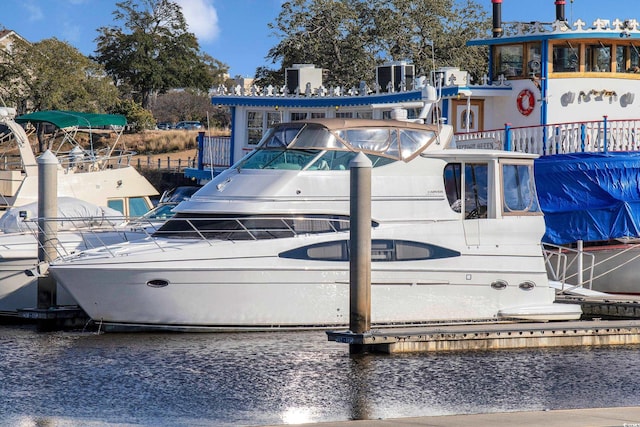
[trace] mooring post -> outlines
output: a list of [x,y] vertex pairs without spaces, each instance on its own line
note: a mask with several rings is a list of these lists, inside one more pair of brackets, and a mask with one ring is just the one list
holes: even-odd
[[[361,334],[369,331],[371,322],[371,289],[370,285],[371,279],[371,177],[372,163],[366,155],[361,152],[350,162],[350,332]],[[349,346],[351,353],[359,353],[365,350],[353,344]]]
[[[57,216],[57,174],[58,160],[51,151],[47,150],[37,159],[38,167],[38,263],[48,263],[57,257],[57,221],[51,220]],[[37,301],[37,308],[44,309],[57,305],[56,286],[55,281],[47,274],[38,276],[37,288],[38,292]]]

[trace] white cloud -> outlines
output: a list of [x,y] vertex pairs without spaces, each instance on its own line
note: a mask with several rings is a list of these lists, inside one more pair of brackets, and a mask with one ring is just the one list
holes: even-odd
[[24,6],[28,13],[28,20],[32,22],[41,20],[44,18],[44,14],[40,6],[36,4],[32,1],[28,1],[24,3]]
[[219,33],[218,17],[217,12],[211,0],[175,0],[181,6],[183,14],[188,25],[189,31],[195,34],[199,41],[203,41],[210,42],[216,39]]

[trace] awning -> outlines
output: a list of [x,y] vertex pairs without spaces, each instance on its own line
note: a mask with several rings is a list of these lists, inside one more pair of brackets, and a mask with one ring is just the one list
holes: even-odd
[[41,123],[43,122],[52,124],[61,129],[73,127],[88,128],[95,128],[103,126],[125,126],[127,122],[125,117],[121,115],[88,113],[69,111],[50,110],[52,111],[40,111],[28,114],[22,115],[14,120],[19,123]]

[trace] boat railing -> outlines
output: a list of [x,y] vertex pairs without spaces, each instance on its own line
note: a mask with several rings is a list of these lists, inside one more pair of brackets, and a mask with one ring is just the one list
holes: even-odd
[[57,152],[56,156],[60,164],[63,169],[90,170],[117,169],[131,165],[131,159],[138,153],[128,150],[115,150],[110,152],[106,149],[93,151],[80,151]]
[[543,252],[545,265],[550,280],[560,283],[560,290],[564,292],[580,287],[592,289],[592,285],[595,266],[595,255],[590,253],[568,247],[545,243],[543,246]]
[[[164,252],[169,246],[173,247],[181,245],[185,240],[191,243],[195,240],[207,242],[212,247],[216,242],[227,241],[261,240],[283,238],[322,233],[333,233],[349,231],[349,219],[290,216],[277,217],[271,216],[232,217],[226,218],[216,217],[213,223],[210,219],[196,218],[171,218],[173,226],[168,229],[160,228],[166,221],[142,217],[137,218],[94,216],[96,217],[76,217],[48,218],[38,222],[38,217],[23,221],[25,231],[32,232],[38,239],[38,234],[46,231],[46,224],[57,222],[59,230],[54,245],[58,257],[65,257],[77,255],[77,249],[71,249],[65,243],[62,234],[66,232],[74,232],[82,238],[85,250],[101,248],[114,258],[116,254],[117,243],[147,238],[146,241]],[[113,233],[118,233],[122,236],[114,244]],[[171,245],[165,245],[160,241],[171,241]]]
[[[31,218],[22,221],[22,229],[14,232],[28,232],[34,234],[39,249],[47,250],[53,248],[56,254],[55,258],[67,257],[75,254],[78,250],[77,242],[81,242],[82,250],[86,250],[102,248],[106,249],[109,254],[116,256],[110,246],[123,242],[142,239],[150,236],[166,221],[142,217],[108,216],[80,216],[76,217],[50,217],[45,219]],[[50,233],[52,223],[56,224],[56,234],[48,234],[49,240],[43,245],[39,238],[40,233]],[[18,244],[12,244],[12,248],[19,249]],[[74,234],[75,238],[70,239],[66,236]],[[34,243],[24,242],[26,246]]]
[[220,167],[226,167],[230,166],[231,160],[231,138],[227,136],[208,136],[203,133],[198,139],[199,149],[201,153],[199,157],[199,168]]
[[14,155],[5,153],[0,155],[0,170],[7,170],[5,171],[14,170],[18,170],[18,171],[23,169],[23,164],[22,159],[20,155]]
[[[153,233],[154,241],[158,238],[177,239],[193,239],[206,241],[210,245],[220,241],[263,240],[296,237],[303,235],[326,233],[335,233],[349,230],[350,223],[349,218],[303,216],[255,216],[203,218],[199,217],[186,217],[172,218],[167,226],[159,229]],[[158,244],[159,249],[164,250],[162,246]]]
[[484,131],[454,134],[457,143],[463,148],[479,148],[483,145],[474,146],[474,141],[483,141],[492,140],[504,150],[531,153],[541,155],[566,154],[584,152],[598,152],[602,153],[622,151],[640,151],[640,119],[626,120],[608,120],[605,115],[602,121],[595,121],[562,123],[533,126],[511,127],[508,123],[504,128]]

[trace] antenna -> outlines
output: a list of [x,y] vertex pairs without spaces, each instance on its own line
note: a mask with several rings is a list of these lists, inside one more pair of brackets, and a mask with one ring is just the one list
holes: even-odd
[[[209,112],[208,109],[206,113],[207,117],[207,128],[208,144],[207,144],[209,155],[211,179],[213,179],[214,175],[213,149],[212,144],[213,146],[211,139],[211,134],[209,118]],[[200,153],[201,156],[204,153]]]
[[569,24],[572,25],[573,21],[573,6],[574,0],[570,0],[570,17]]

